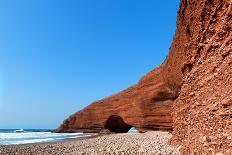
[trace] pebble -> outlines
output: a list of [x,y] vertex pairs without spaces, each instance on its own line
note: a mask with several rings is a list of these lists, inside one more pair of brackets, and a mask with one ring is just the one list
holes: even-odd
[[62,155],[60,154],[67,155],[102,155],[118,155],[116,154],[125,155],[137,155],[135,154],[146,155],[158,154],[167,155],[180,155],[178,149],[167,144],[172,135],[169,132],[153,131],[152,132],[131,134],[132,133],[120,134],[115,134],[99,136],[94,138],[84,139],[68,140],[54,143],[17,145],[5,146],[0,146],[0,150],[1,154],[14,155],[12,154],[28,155],[26,154],[37,155]]

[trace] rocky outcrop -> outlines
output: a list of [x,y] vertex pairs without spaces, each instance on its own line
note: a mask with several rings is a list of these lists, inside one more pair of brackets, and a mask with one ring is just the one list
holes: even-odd
[[188,72],[184,73],[183,80],[183,84],[181,88],[179,97],[175,100],[173,113],[174,121],[173,144],[182,145],[185,151],[184,154],[198,154],[203,153],[212,154],[216,152],[229,152],[229,149],[232,149],[232,102],[232,0],[183,0],[181,6],[179,13],[183,15],[184,22],[187,23],[189,38],[188,44],[182,44],[188,48],[187,52],[190,58],[185,63],[192,67]]
[[231,32],[232,28],[232,0],[181,0],[175,36],[172,43],[169,54],[164,62],[158,67],[146,75],[136,84],[127,89],[112,96],[93,103],[84,109],[74,114],[64,121],[57,131],[73,131],[80,130],[85,131],[90,129],[97,131],[105,128],[115,132],[126,132],[133,126],[141,132],[149,130],[173,130],[172,144],[181,145],[185,154],[208,152],[224,151],[232,146],[231,140],[232,122],[232,47],[232,36]]
[[[146,78],[135,85],[117,94],[99,101],[93,103],[89,106],[78,112],[69,117],[60,127],[57,131],[64,132],[70,132],[79,130],[86,132],[91,131],[91,132],[95,131],[98,132],[102,129],[108,129],[113,132],[127,132],[131,127],[135,127],[137,129],[141,132],[149,130],[172,130],[172,123],[171,114],[173,101],[177,96],[179,88],[177,85],[171,85],[168,83],[163,83],[161,82],[157,83],[152,80],[153,78]],[[152,76],[157,76],[160,74],[155,74],[151,73]],[[158,90],[157,92],[153,92],[154,88]],[[173,92],[172,87],[175,88]]]
[[[164,62],[158,67],[146,75],[136,84],[127,89],[112,96],[93,103],[82,110],[74,114],[64,121],[57,131],[62,132],[82,130],[83,131],[98,131],[107,127],[106,123],[114,120],[110,120],[111,116],[118,116],[125,122],[115,127],[115,131],[121,132],[125,132],[126,126],[134,127],[141,132],[144,132],[150,130],[173,130],[173,122],[171,114],[173,106],[173,102],[178,96],[179,91],[181,87],[182,79],[184,73],[191,69],[191,65],[184,63],[187,62],[188,46],[186,46],[189,42],[188,24],[181,20],[177,22],[177,29],[169,54]],[[182,15],[181,13],[179,18],[182,19]]]

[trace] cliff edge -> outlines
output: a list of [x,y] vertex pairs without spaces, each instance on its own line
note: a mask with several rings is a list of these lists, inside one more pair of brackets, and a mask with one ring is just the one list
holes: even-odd
[[172,144],[177,145],[181,145],[185,154],[205,152],[215,152],[228,150],[232,145],[231,141],[232,135],[232,68],[232,21],[232,0],[181,0],[178,16],[176,31],[169,53],[165,61],[158,67],[153,70],[143,77],[138,83],[123,91],[110,97],[97,101],[66,119],[63,123],[57,130],[58,132],[85,131],[91,130],[98,132],[102,129],[108,129],[113,132],[126,132],[133,126],[141,132],[152,130],[173,130]]

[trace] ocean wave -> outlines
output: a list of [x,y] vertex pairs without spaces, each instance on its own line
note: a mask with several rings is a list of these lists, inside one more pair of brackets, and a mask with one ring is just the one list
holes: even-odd
[[5,145],[22,144],[34,143],[49,142],[56,141],[66,139],[74,138],[78,138],[82,137],[91,136],[91,134],[75,133],[61,133],[43,132],[24,132],[22,133],[0,133],[0,145]]
[[52,138],[45,138],[43,139],[38,139],[24,140],[20,140],[11,142],[7,142],[9,143],[5,145],[8,145],[23,144],[37,143],[48,142],[54,141],[54,139]]

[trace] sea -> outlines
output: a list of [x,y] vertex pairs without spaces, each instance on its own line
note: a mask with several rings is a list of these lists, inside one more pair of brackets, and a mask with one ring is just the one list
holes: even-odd
[[91,136],[94,134],[78,133],[55,133],[48,129],[23,129],[23,132],[18,132],[21,130],[17,129],[0,129],[0,145],[7,145],[26,144],[40,143],[49,142],[54,142],[61,141],[67,139],[79,138]]

